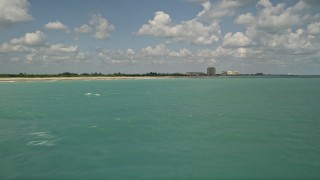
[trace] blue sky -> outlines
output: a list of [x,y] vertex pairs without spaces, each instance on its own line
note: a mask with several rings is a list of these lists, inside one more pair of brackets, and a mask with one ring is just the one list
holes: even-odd
[[130,73],[162,72],[166,73],[196,71],[205,72],[208,66],[215,66],[218,73],[225,70],[236,70],[242,73],[255,73],[260,72],[278,74],[320,74],[320,0],[285,0],[281,1],[261,0],[217,0],[213,1],[205,0],[110,0],[82,0],[72,1],[58,0],[54,1],[44,0],[0,0],[0,73],[58,73],[65,72],[88,73],[94,72],[109,73],[121,72]]

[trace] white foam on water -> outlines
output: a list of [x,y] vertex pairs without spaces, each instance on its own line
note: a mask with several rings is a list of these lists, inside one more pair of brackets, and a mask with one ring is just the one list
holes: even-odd
[[34,132],[30,134],[33,135],[38,136],[42,136],[46,135],[46,132]]
[[15,81],[0,81],[0,83],[13,83],[17,81]]
[[55,141],[47,140],[37,140],[35,141],[31,141],[27,143],[27,145],[32,146],[51,146],[55,145]]
[[53,138],[55,137],[47,132],[43,132],[39,131],[41,132],[34,132],[30,134],[39,138]]
[[98,96],[96,97],[101,96],[101,95],[97,93],[93,94],[95,93],[85,93],[85,96]]
[[55,143],[59,140],[56,140],[55,136],[54,136],[47,132],[43,131],[40,131],[38,132],[29,133],[33,136],[32,141],[30,141],[26,144],[29,146],[51,146],[55,145]]

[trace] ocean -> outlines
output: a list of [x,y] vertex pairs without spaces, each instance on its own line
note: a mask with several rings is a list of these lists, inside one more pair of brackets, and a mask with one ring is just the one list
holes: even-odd
[[168,79],[128,80],[72,81],[40,82],[12,82],[0,83],[0,179],[205,179],[320,179],[320,77],[296,77],[287,77],[176,78]]

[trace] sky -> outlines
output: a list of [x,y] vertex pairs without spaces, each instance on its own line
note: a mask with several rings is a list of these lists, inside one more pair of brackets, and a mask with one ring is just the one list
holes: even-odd
[[80,73],[143,73],[152,72],[165,73],[206,72],[206,68],[210,66],[216,67],[218,73],[228,70],[235,70],[243,74],[261,73],[270,74],[298,74],[313,75],[320,74],[320,0],[314,0],[218,0],[70,0],[0,0],[0,74],[10,73],[51,74],[67,72]]

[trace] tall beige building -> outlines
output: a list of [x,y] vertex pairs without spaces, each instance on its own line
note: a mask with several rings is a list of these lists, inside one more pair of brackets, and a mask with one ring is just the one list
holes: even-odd
[[216,74],[216,68],[214,67],[208,67],[207,70],[207,75],[210,76],[215,76]]

